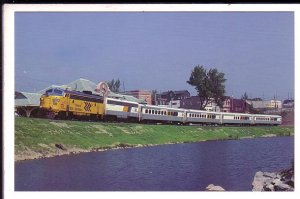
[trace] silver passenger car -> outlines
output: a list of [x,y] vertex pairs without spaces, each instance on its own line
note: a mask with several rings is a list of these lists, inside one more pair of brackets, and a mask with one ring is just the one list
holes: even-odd
[[140,108],[141,113],[140,120],[143,121],[151,121],[174,122],[178,122],[182,123],[184,122],[185,114],[185,110],[183,109],[172,108],[164,107],[149,105],[141,105],[141,110]]
[[213,112],[197,110],[187,110],[186,112],[186,116],[185,123],[201,123],[216,124],[220,124],[220,112]]
[[220,123],[223,124],[254,124],[253,119],[253,115],[249,114],[240,113],[236,113],[222,112],[221,115]]
[[139,104],[136,102],[128,101],[119,99],[109,98],[105,98],[104,102],[105,106],[105,115],[108,116],[114,116],[117,118],[121,118],[125,119],[130,118],[134,118],[138,119],[139,113]]
[[113,117],[116,119],[133,119],[137,121],[169,122],[176,123],[184,123],[188,124],[191,123],[214,124],[227,124],[258,125],[277,125],[281,124],[282,120],[281,116],[277,115],[248,114],[242,113],[216,112],[175,108],[164,107],[160,106],[140,104],[136,102],[128,101],[120,99],[108,98],[104,98],[105,109],[105,113],[106,117]]
[[260,124],[264,125],[266,124],[277,125],[281,124],[282,120],[282,117],[277,115],[260,115],[257,114],[253,115],[254,124]]

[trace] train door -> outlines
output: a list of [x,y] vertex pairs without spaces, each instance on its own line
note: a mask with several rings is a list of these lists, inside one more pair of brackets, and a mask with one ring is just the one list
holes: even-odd
[[142,119],[142,105],[140,104],[138,104],[138,121],[140,122]]
[[182,123],[185,124],[187,120],[187,110],[184,110],[183,113],[183,118]]
[[255,116],[253,116],[255,115],[251,116],[251,124],[254,125],[255,123]]
[[104,110],[104,118],[107,114],[107,98],[104,94],[103,102]]
[[220,114],[220,124],[223,124],[223,114]]

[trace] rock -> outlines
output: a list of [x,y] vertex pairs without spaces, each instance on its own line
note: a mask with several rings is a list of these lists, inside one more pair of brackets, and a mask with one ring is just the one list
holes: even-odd
[[206,188],[206,190],[208,190],[214,187],[214,185],[213,184],[209,184]]
[[285,181],[285,184],[290,185],[288,186],[294,187],[294,181],[290,180],[291,181]]
[[68,150],[61,144],[55,144],[55,148],[56,147],[60,149],[66,151],[64,150]]
[[260,171],[255,174],[252,184],[253,188],[252,191],[294,191],[294,171],[292,167],[291,169],[289,169],[274,173],[266,172],[262,172]]
[[276,178],[281,179],[281,176],[278,172],[276,175]]
[[274,185],[270,184],[266,185],[264,187],[265,192],[266,191],[274,191]]
[[282,183],[281,183],[277,185],[274,185],[274,190],[277,191],[293,191],[294,189],[290,186],[286,184]]
[[206,191],[225,191],[225,189],[220,186],[217,186],[213,184],[209,184],[206,188]]
[[254,179],[252,183],[253,188],[252,191],[263,191],[264,189],[264,185],[268,184],[267,183],[267,182],[271,182],[272,178],[271,177],[267,177],[270,175],[266,175],[262,172],[260,171],[256,173]]
[[263,171],[263,176],[271,178],[275,178],[277,176],[276,173],[264,172]]
[[258,177],[263,177],[263,175],[264,173],[260,171],[256,172],[255,176]]
[[275,179],[273,180],[272,180],[271,184],[272,184],[276,186],[279,184],[282,184],[282,181],[279,179]]

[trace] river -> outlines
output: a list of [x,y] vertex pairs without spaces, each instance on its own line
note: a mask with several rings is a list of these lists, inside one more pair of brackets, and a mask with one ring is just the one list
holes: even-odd
[[67,155],[53,158],[21,161],[15,163],[15,190],[18,191],[204,191],[206,186],[211,183],[221,186],[227,190],[232,191],[249,191],[252,189],[251,185],[254,176],[257,171],[267,171],[272,172],[284,169],[289,168],[294,157],[294,136],[290,137],[276,137],[219,141],[214,141],[156,146],[152,147],[136,148],[98,152],[83,153],[74,155]]

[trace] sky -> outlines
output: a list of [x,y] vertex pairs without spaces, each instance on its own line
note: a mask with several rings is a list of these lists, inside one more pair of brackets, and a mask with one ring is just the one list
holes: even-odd
[[279,100],[294,96],[294,12],[83,12],[79,13],[71,12],[56,13],[52,12],[17,12],[15,16],[15,87],[16,91],[35,92],[51,85],[60,85],[69,83],[80,78],[88,79],[96,83],[119,78],[124,85],[125,90],[134,90],[139,89],[163,91],[172,90],[188,90],[192,95],[196,95],[195,89],[185,82],[189,79],[192,69],[197,65],[203,65],[206,69],[215,68],[224,73],[227,80],[225,84],[226,95],[240,98],[246,91],[249,97],[260,97],[264,99],[273,99],[275,95]]

